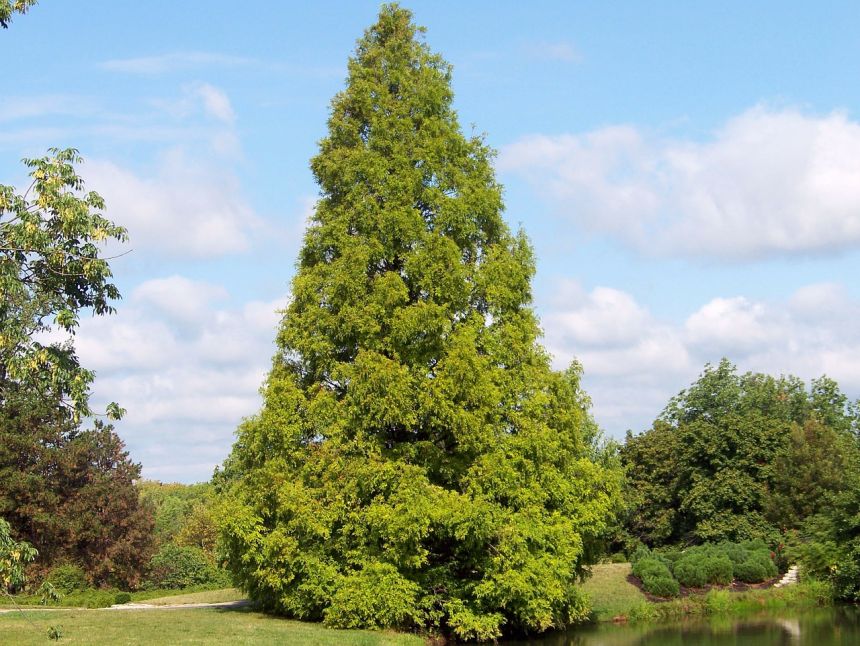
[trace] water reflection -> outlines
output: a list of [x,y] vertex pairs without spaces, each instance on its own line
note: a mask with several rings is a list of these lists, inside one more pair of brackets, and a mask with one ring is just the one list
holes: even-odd
[[762,614],[744,618],[715,617],[705,621],[690,621],[674,624],[648,625],[602,625],[582,628],[527,641],[508,642],[509,646],[668,646],[692,645],[713,646],[740,646],[803,645],[828,646],[860,644],[860,612],[854,606],[818,609],[797,613]]

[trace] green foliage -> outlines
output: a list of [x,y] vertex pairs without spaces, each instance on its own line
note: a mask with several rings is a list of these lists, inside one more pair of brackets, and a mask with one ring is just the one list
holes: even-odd
[[[460,639],[495,639],[505,631],[539,632],[584,620],[589,612],[577,586],[619,504],[620,474],[609,451],[602,451],[575,366],[564,374],[552,372],[530,304],[534,257],[524,234],[512,235],[503,221],[501,192],[490,163],[493,153],[479,137],[464,138],[451,105],[450,67],[421,41],[408,11],[388,5],[357,45],[346,88],[333,99],[328,132],[310,165],[322,191],[301,250],[290,303],[277,336],[278,350],[264,388],[264,408],[240,427],[236,445],[217,481],[224,493],[222,533],[229,567],[236,579],[263,607],[299,618],[323,619],[343,625],[403,625],[452,634]],[[381,581],[392,581],[390,592],[373,597]]]
[[381,563],[372,563],[346,579],[333,596],[331,603],[324,612],[325,623],[329,626],[343,628],[387,628],[395,626],[406,626],[420,622],[421,614],[418,608],[419,587],[413,582],[403,577],[393,565]]
[[742,582],[751,583],[757,583],[766,580],[768,576],[766,565],[760,561],[755,559],[750,559],[737,564],[734,567],[735,577]]
[[51,625],[47,630],[47,635],[50,640],[54,641],[58,641],[63,637],[62,625]]
[[781,530],[799,527],[805,518],[821,507],[830,494],[843,490],[850,482],[848,465],[856,458],[857,444],[852,432],[857,428],[857,414],[833,381],[824,377],[813,381],[808,389],[795,377],[776,378],[756,373],[738,375],[734,366],[724,359],[718,366],[707,365],[699,380],[673,398],[651,429],[635,437],[629,433],[621,454],[628,476],[625,487],[627,527],[630,537],[654,546],[754,539],[777,543]]
[[680,589],[679,582],[668,573],[666,575],[660,576],[648,576],[642,580],[644,589],[655,596],[666,597],[674,597],[678,596]]
[[[80,366],[71,342],[54,342],[46,345],[38,340],[52,328],[73,336],[82,309],[87,309],[98,315],[113,312],[111,301],[120,298],[107,259],[100,255],[101,247],[109,240],[126,240],[126,232],[100,215],[105,203],[97,193],[84,191],[84,185],[75,168],[82,160],[74,149],[51,149],[48,157],[23,160],[30,169],[31,187],[22,196],[9,186],[0,186],[0,292],[4,295],[0,307],[0,402],[4,402],[11,385],[22,384],[32,393],[65,403],[73,410],[75,421],[90,413],[89,388],[94,374]],[[114,404],[109,412],[122,413]]]
[[167,543],[160,548],[151,559],[149,566],[149,575],[146,583],[152,587],[169,588],[184,588],[192,586],[219,583],[228,584],[226,573],[218,568],[215,564],[199,547],[179,546],[172,543]]
[[212,509],[214,505],[213,486],[209,483],[186,484],[174,483],[165,483],[144,480],[137,483],[141,501],[153,508],[155,519],[154,535],[156,543],[160,546],[172,541],[178,545],[198,547],[212,557],[215,553],[217,538],[217,526],[212,515]]
[[709,590],[705,598],[705,606],[709,614],[719,614],[729,612],[732,608],[732,604],[731,593],[726,590]]
[[733,579],[733,565],[731,560],[724,554],[716,554],[706,558],[704,562],[704,567],[706,574],[708,583],[719,585],[727,585],[732,583]]
[[0,27],[7,28],[12,19],[13,13],[19,13],[24,14],[32,6],[36,4],[37,0],[0,0]]
[[131,594],[127,592],[120,592],[115,595],[114,600],[114,605],[122,605],[131,602],[132,598]]
[[26,581],[26,566],[36,558],[37,552],[29,543],[14,540],[11,535],[9,523],[0,518],[0,592],[14,591],[22,587]]
[[680,583],[686,587],[702,587],[708,584],[708,573],[705,566],[706,557],[702,555],[696,554],[683,557],[675,563],[674,571],[674,575]]
[[69,593],[78,590],[86,590],[89,586],[89,582],[83,569],[74,564],[62,564],[51,569],[45,581],[51,584],[58,590],[63,593]]

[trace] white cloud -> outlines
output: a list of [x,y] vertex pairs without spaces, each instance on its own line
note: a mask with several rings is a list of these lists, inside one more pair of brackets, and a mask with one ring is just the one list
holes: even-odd
[[222,286],[177,276],[143,282],[131,293],[128,303],[110,318],[99,317],[83,321],[75,342],[83,365],[96,371],[94,403],[103,407],[107,401],[118,401],[129,412],[116,427],[132,451],[132,456],[143,463],[145,476],[172,479],[208,479],[214,467],[228,455],[235,429],[243,417],[256,412],[260,404],[258,391],[271,361],[276,330],[286,298],[269,301],[253,301],[232,307],[224,302],[229,296]]
[[665,140],[630,126],[611,126],[581,135],[531,135],[501,150],[499,169],[522,175],[557,206],[560,215],[570,218],[589,230],[614,236],[644,253],[733,259],[749,259],[775,255],[816,254],[860,247],[860,125],[841,112],[815,117],[793,109],[775,110],[757,106],[729,120],[705,142]]
[[236,119],[229,99],[223,91],[207,83],[195,84],[194,89],[200,97],[203,103],[204,108],[208,114],[225,123],[231,123]]
[[131,247],[183,257],[211,257],[248,250],[251,231],[260,225],[260,220],[245,200],[238,179],[227,164],[217,165],[189,157],[180,150],[173,150],[164,156],[156,172],[149,176],[141,176],[110,161],[90,160],[83,169],[88,185],[95,188],[106,200],[108,217],[129,229]]
[[175,52],[152,56],[109,60],[100,64],[101,68],[110,71],[135,74],[151,75],[209,67],[234,67],[248,65],[256,62],[251,58],[208,52],[201,52]]
[[547,348],[555,357],[555,367],[563,368],[576,356],[585,368],[585,387],[593,399],[597,421],[618,437],[625,429],[643,430],[663,408],[670,398],[694,380],[707,362],[715,363],[725,356],[737,364],[742,371],[751,370],[773,374],[794,374],[806,380],[825,374],[837,380],[845,392],[855,398],[860,394],[860,332],[855,323],[860,315],[860,301],[854,300],[837,284],[807,285],[782,302],[758,301],[742,297],[712,298],[677,324],[659,320],[627,293],[601,286],[588,292],[575,284],[568,284],[542,318]]

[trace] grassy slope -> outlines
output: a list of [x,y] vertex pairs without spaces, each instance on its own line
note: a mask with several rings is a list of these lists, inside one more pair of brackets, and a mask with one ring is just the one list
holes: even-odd
[[22,645],[50,643],[47,637],[49,626],[60,626],[62,631],[61,644],[97,646],[103,645],[198,644],[289,644],[293,646],[322,646],[330,644],[349,646],[420,646],[425,642],[420,637],[389,632],[331,630],[320,625],[277,619],[260,613],[245,611],[227,611],[210,609],[178,610],[84,610],[28,611],[29,621],[19,614],[0,614],[0,643]]
[[596,564],[592,570],[592,576],[583,584],[583,588],[591,600],[593,610],[595,617],[598,621],[607,621],[619,616],[628,614],[630,609],[643,603],[646,599],[639,589],[627,581],[627,577],[631,572],[631,565],[628,563]]

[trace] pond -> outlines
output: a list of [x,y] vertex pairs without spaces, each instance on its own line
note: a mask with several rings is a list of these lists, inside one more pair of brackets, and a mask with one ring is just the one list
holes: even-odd
[[739,646],[802,645],[827,646],[860,644],[860,609],[853,606],[815,609],[806,611],[759,614],[742,617],[712,617],[708,619],[667,624],[636,624],[626,625],[604,624],[581,628],[526,641],[507,642],[507,646],[676,646],[684,645],[719,646]]

